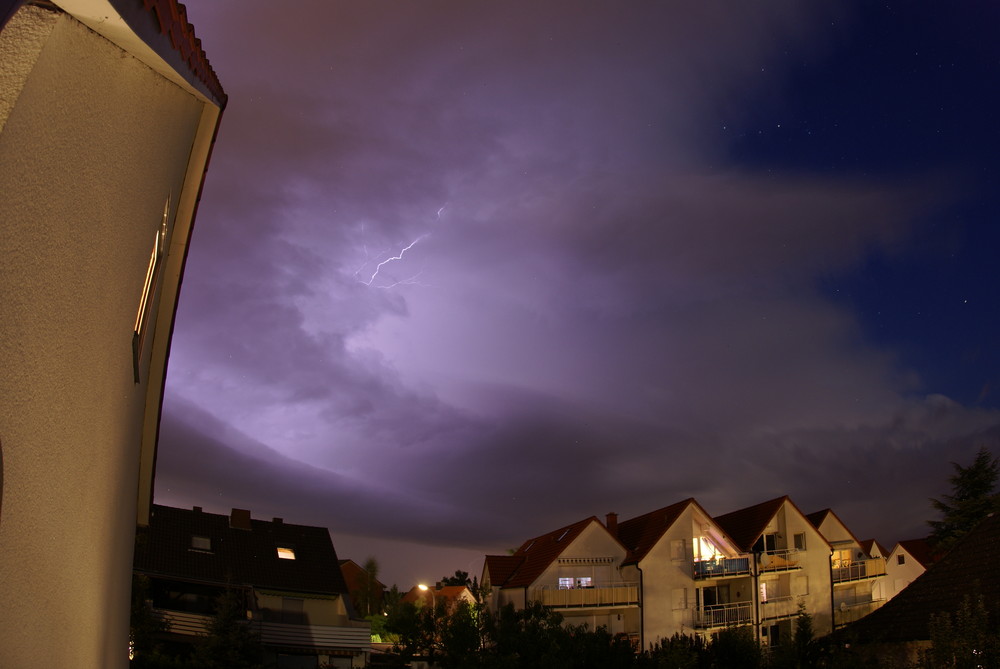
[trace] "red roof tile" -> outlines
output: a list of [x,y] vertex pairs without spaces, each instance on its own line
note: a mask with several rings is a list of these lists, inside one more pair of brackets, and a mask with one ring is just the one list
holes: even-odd
[[595,516],[591,517],[524,542],[511,557],[521,558],[520,564],[514,569],[503,583],[492,582],[492,586],[508,588],[526,587],[532,584],[552,563],[590,524],[595,523],[604,530],[604,526]]
[[923,566],[926,568],[935,562],[934,555],[926,539],[911,539],[911,540],[898,541],[898,545],[904,549]]
[[179,54],[192,73],[206,86],[224,107],[227,101],[227,97],[201,45],[201,41],[195,37],[194,29],[187,19],[186,8],[175,0],[142,0],[144,7],[157,19],[161,34],[168,36],[172,46]]
[[788,498],[786,495],[778,498],[716,517],[714,521],[731,537],[736,545],[744,552],[750,552],[754,544],[763,533],[768,524]]
[[[682,501],[623,522],[619,522],[617,532],[619,541],[629,550],[625,562],[626,564],[637,563],[653,548],[666,531],[691,504],[698,504],[692,497]],[[706,511],[706,517],[710,517]]]

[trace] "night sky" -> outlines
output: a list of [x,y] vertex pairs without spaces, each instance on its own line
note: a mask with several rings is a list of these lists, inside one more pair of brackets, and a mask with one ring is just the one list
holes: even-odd
[[943,3],[792,0],[757,2],[299,2],[219,1],[188,3],[189,18],[229,96],[192,240],[172,344],[157,466],[156,502],[220,512],[242,506],[258,517],[329,526],[340,557],[380,559],[383,581],[405,587],[462,569],[479,575],[483,557],[582,518],[614,511],[626,518],[693,496],[716,515],[788,493],[805,513],[830,507],[860,536],[886,543],[925,535],[931,497],[947,493],[951,461],[968,463],[982,444],[1000,456],[1000,124],[1000,5],[988,2]]

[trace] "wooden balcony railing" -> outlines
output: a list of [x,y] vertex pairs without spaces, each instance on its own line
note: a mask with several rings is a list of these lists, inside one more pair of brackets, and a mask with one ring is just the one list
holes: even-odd
[[841,567],[836,567],[832,568],[833,583],[840,583],[860,580],[886,575],[885,562],[884,558],[876,558],[861,561],[853,562],[849,565]]
[[752,602],[746,601],[732,603],[704,606],[695,609],[695,626],[701,628],[721,627],[750,624],[752,620]]
[[638,583],[632,582],[624,583],[606,583],[588,588],[560,589],[553,587],[544,586],[532,589],[529,594],[529,599],[541,602],[544,606],[552,608],[581,608],[614,607],[638,605],[639,601]]

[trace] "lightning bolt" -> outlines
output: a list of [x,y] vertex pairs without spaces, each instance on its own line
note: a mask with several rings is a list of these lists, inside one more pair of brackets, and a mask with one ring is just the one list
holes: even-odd
[[[376,267],[370,278],[366,281],[361,282],[368,286],[371,286],[381,271],[384,266],[392,262],[402,260],[402,259],[406,252],[427,236],[428,235],[421,235],[415,239],[401,250],[398,255],[390,257],[380,262]],[[392,285],[397,285],[408,282],[410,280],[405,280]]]

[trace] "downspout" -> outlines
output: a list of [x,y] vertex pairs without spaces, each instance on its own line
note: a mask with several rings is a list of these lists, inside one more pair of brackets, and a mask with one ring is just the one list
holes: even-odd
[[643,575],[642,569],[638,562],[635,563],[639,574],[639,585],[638,589],[640,617],[640,628],[639,632],[640,636],[640,652],[645,651],[644,624],[644,598]]
[[762,640],[762,623],[760,597],[760,582],[759,559],[760,553],[756,552],[752,552],[752,566],[751,570],[753,587],[752,597],[754,612],[754,624],[758,645]]
[[835,615],[836,613],[835,601],[834,584],[832,574],[832,556],[833,552],[831,547],[828,559],[828,569],[830,578],[829,585],[830,596],[831,616],[831,632],[835,631],[837,627]]

